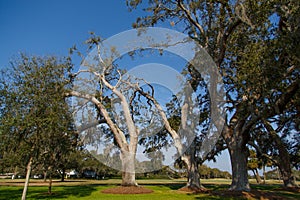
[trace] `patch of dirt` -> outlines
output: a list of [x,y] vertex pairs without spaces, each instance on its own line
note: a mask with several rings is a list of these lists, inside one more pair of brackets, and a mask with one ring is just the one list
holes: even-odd
[[177,190],[180,191],[190,193],[195,193],[193,194],[202,193],[210,193],[208,192],[210,191],[205,188],[196,188],[186,187],[187,186],[183,187]]
[[103,190],[102,189],[102,193],[113,194],[143,194],[152,193],[153,191],[149,189],[139,186],[117,186],[119,187],[110,188]]

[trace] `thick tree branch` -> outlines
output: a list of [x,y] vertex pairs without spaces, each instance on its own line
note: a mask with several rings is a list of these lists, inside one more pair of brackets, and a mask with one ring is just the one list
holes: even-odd
[[129,133],[132,138],[137,138],[138,136],[138,129],[137,129],[131,116],[130,109],[130,107],[128,103],[126,98],[122,92],[117,89],[105,80],[104,76],[100,76],[100,78],[104,85],[110,89],[113,93],[117,95],[121,102],[122,110],[123,110],[126,123]]
[[267,154],[263,153],[263,152],[260,147],[253,142],[254,141],[250,141],[247,143],[251,146],[255,148],[255,149],[261,156],[266,158],[273,162],[275,165],[278,165],[278,161],[276,160],[271,156]]
[[112,120],[109,115],[109,114],[102,103],[93,96],[92,96],[88,94],[82,94],[78,92],[74,91],[71,91],[67,93],[66,92],[65,96],[72,96],[82,98],[90,101],[96,105],[98,107],[107,123],[110,128],[111,129],[120,148],[123,148],[125,145],[128,146],[126,139],[123,133]]
[[77,128],[77,130],[79,133],[84,131],[88,129],[96,126],[102,124],[106,123],[106,120],[104,119],[99,119],[101,120],[96,120],[90,123],[81,125],[81,126]]
[[137,88],[137,91],[142,95],[153,102],[153,103],[159,112],[160,115],[164,123],[164,125],[166,129],[170,134],[174,141],[175,146],[180,154],[184,153],[183,152],[183,147],[181,142],[180,137],[176,131],[172,128],[163,109],[159,103],[158,103],[154,97],[140,89],[141,88]]
[[225,31],[222,37],[221,38],[219,46],[220,50],[219,56],[218,57],[217,64],[219,68],[219,70],[224,59],[226,50],[227,49],[226,44],[227,46],[227,41],[229,37],[233,32],[242,22],[240,19],[236,19],[235,21],[231,23]]
[[295,94],[299,91],[300,87],[300,79],[297,79],[297,80],[293,82],[277,100],[275,103],[274,108],[270,109],[267,109],[265,113],[270,117],[274,115],[282,113],[286,106],[291,100]]

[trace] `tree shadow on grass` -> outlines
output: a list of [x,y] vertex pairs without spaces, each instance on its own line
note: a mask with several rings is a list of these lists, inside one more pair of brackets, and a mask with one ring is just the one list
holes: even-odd
[[163,186],[170,188],[172,190],[178,190],[186,185],[187,184],[170,184],[166,185]]
[[183,183],[154,183],[150,182],[152,183],[143,183],[139,185],[142,186],[159,186],[166,187],[172,190],[177,190],[185,186],[187,184]]
[[[298,199],[300,199],[300,193],[297,191],[291,190],[293,191],[286,191],[288,190],[277,185],[257,185],[251,186],[251,191],[248,192],[244,191],[229,191],[228,189],[228,185],[218,184],[219,185],[210,184],[206,184],[208,185],[204,185],[209,189],[209,199],[231,199],[235,200],[246,199],[260,199],[277,200]],[[201,197],[195,197],[195,199],[204,199]],[[194,194],[190,194],[188,195],[192,195]]]
[[214,190],[212,191],[217,190],[227,190],[229,189],[229,185],[227,184],[203,184],[204,187],[210,190]]
[[6,189],[2,189],[0,185],[0,200],[6,200],[10,199],[8,200],[15,199],[20,199],[22,194],[23,188],[21,188],[17,187],[17,188],[13,186],[7,187],[4,188]]
[[90,196],[92,192],[97,191],[96,187],[98,186],[96,185],[81,185],[79,186],[57,186],[52,188],[52,194],[48,194],[47,190],[48,188],[47,187],[43,187],[40,191],[35,190],[31,193],[29,190],[28,197],[28,198],[33,199],[63,199],[73,196],[77,198],[81,198],[83,197]]

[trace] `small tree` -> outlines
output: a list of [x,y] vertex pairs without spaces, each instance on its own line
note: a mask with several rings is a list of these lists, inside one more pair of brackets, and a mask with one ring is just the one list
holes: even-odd
[[[25,156],[21,159],[27,161],[27,167],[26,180],[23,192],[22,199],[25,199],[31,171],[33,165],[37,164],[41,164],[50,174],[58,168],[57,164],[64,154],[67,154],[77,144],[77,134],[74,129],[72,117],[70,114],[67,101],[63,95],[70,85],[70,80],[67,75],[71,71],[72,67],[68,59],[64,59],[60,60],[55,57],[28,57],[22,54],[21,59],[12,64],[12,69],[1,76],[1,86],[4,97],[2,102],[1,123],[1,128],[4,134],[1,135],[1,140],[4,144],[6,151],[17,150],[19,156]],[[51,194],[51,180],[48,187]]]
[[260,164],[258,159],[256,155],[256,152],[254,150],[250,150],[250,154],[248,162],[248,169],[252,171],[254,176],[255,177],[258,184],[262,183],[260,176],[258,172],[258,168],[260,167]]

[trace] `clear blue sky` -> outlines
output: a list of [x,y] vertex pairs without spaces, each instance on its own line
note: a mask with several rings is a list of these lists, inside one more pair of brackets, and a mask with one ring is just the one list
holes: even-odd
[[[129,12],[126,6],[125,0],[0,0],[0,68],[9,66],[9,61],[14,59],[20,52],[32,55],[56,55],[60,56],[67,55],[69,48],[75,44],[79,47],[89,36],[88,32],[92,31],[101,37],[106,38],[123,31],[130,29],[132,24],[138,16],[144,15],[143,11],[139,11]],[[215,167],[232,172],[227,151],[217,159],[217,163],[210,163],[209,166]]]
[[129,12],[124,0],[33,0],[0,0],[0,67],[7,66],[10,59],[20,52],[36,55],[56,54],[57,55],[66,55],[69,48],[75,44],[80,45],[89,37],[88,31],[93,31],[102,37],[106,38],[122,31],[130,29],[132,24],[136,18],[142,11]]

